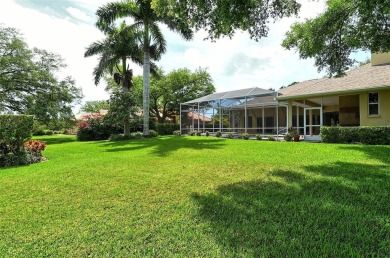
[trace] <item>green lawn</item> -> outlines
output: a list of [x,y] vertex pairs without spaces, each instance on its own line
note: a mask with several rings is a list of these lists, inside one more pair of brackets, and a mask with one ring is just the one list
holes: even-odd
[[24,167],[0,169],[0,257],[79,256],[127,257],[131,256],[224,257],[249,257],[253,256],[298,257],[390,256],[390,146],[336,145],[328,144],[231,140],[202,137],[162,137],[124,142],[77,142],[71,137],[39,137],[49,144],[44,154],[49,161]]

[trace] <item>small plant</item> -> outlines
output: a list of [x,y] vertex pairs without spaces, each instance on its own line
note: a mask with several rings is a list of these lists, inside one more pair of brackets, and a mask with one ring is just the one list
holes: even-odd
[[290,133],[294,141],[295,142],[299,142],[300,138],[300,135],[298,131],[296,130],[291,130]]
[[242,136],[244,140],[249,140],[249,134],[247,133],[243,133]]
[[221,137],[222,135],[221,131],[217,131],[215,136],[217,137]]
[[193,130],[189,132],[188,135],[191,136],[195,136],[196,135],[196,131],[193,131]]
[[267,141],[276,141],[275,137],[271,135],[270,136],[269,135],[267,139],[269,140]]
[[143,133],[141,132],[136,132],[131,134],[134,135],[135,138],[137,139],[141,139],[143,137]]
[[30,140],[24,143],[24,148],[26,152],[27,156],[28,163],[37,163],[45,160],[45,159],[42,154],[42,151],[44,151],[46,147],[46,145],[44,142],[37,140]]
[[149,137],[153,137],[151,138],[156,137],[158,136],[158,135],[157,131],[153,130],[149,130]]
[[172,133],[176,136],[181,136],[182,135],[180,130],[177,130]]
[[232,132],[228,132],[227,137],[227,138],[232,139],[234,138],[234,136]]
[[196,136],[201,136],[201,131],[196,131]]
[[133,139],[135,139],[135,136],[132,134],[111,134],[109,140],[112,141],[123,141]]
[[261,140],[262,139],[260,134],[256,134],[256,140]]
[[284,136],[284,140],[288,142],[292,141],[293,140],[293,136],[292,136],[291,132],[289,132],[285,135]]
[[207,137],[210,135],[209,131],[206,131],[205,134]]

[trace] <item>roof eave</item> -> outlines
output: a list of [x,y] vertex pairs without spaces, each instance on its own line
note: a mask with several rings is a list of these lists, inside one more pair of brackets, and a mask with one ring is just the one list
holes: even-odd
[[352,93],[363,92],[375,90],[380,90],[390,88],[390,85],[386,85],[384,86],[380,86],[372,88],[353,89],[351,90],[337,91],[327,92],[310,94],[292,95],[283,97],[283,95],[276,97],[276,100],[280,101],[281,100],[291,100],[299,98],[299,99],[313,97],[321,97],[329,95],[336,95]]

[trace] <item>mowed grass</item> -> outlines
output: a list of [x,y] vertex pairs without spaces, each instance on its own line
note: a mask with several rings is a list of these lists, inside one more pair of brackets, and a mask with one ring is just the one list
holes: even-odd
[[72,136],[39,137],[49,144],[44,154],[49,160],[40,164],[0,170],[0,256],[23,257],[57,256],[142,257],[260,257],[299,257],[390,256],[390,146],[341,145],[306,143],[230,140],[204,137],[162,137],[113,143],[105,141],[95,142],[76,142]]

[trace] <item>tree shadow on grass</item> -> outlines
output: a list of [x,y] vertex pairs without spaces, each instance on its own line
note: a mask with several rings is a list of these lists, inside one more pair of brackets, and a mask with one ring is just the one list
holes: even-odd
[[374,159],[382,162],[386,164],[390,164],[390,146],[385,146],[359,145],[352,145],[348,146],[344,146],[340,147],[340,149],[345,150],[353,150],[362,152],[366,154],[370,159]]
[[40,137],[37,139],[44,142],[48,145],[61,144],[65,143],[74,142],[76,141],[76,137],[68,136],[60,137],[52,136],[48,136],[46,137]]
[[183,137],[171,136],[166,136],[164,137],[151,138],[141,139],[136,139],[127,141],[115,142],[102,142],[101,146],[106,148],[107,153],[108,152],[133,151],[148,148],[152,148],[150,154],[158,156],[165,157],[180,149],[191,149],[195,150],[212,149],[219,149],[225,145],[225,140],[217,138],[207,138],[207,139]]
[[382,167],[349,163],[337,163],[330,170],[328,166],[318,166],[306,167],[307,173],[300,173],[289,170],[281,170],[270,172],[268,179],[234,183],[218,187],[214,193],[203,194],[193,193],[192,198],[199,207],[199,215],[210,227],[206,231],[210,230],[220,245],[226,256],[264,256],[268,257],[303,256],[313,257],[322,256],[387,256],[390,252],[390,202],[390,184],[389,171]]

